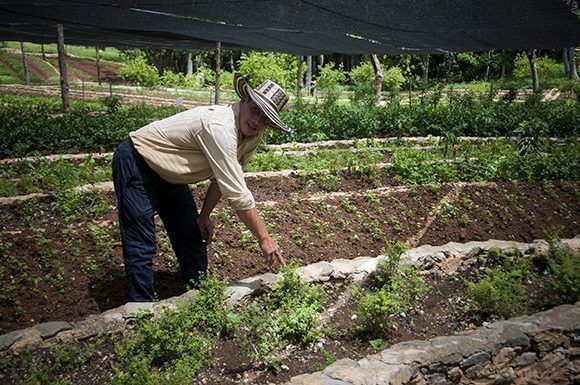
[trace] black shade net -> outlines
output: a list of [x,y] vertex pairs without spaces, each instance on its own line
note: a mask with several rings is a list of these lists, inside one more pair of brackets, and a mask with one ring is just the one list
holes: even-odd
[[56,39],[56,24],[64,24],[66,44],[187,49],[214,49],[216,41],[222,41],[222,50],[257,49],[307,55],[333,52],[349,54],[360,53],[417,54],[508,49],[554,48],[578,46],[580,42],[579,18],[563,0],[373,0],[367,1],[317,0],[304,1],[294,0],[230,0],[198,1],[161,0],[139,1],[56,1],[0,0],[0,40],[21,40],[42,43],[54,43]]

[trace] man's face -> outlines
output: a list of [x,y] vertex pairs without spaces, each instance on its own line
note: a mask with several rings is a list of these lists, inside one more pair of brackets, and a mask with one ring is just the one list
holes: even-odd
[[259,134],[270,125],[270,121],[266,115],[262,111],[248,96],[247,98],[242,99],[240,103],[239,119],[238,124],[243,136],[254,136]]

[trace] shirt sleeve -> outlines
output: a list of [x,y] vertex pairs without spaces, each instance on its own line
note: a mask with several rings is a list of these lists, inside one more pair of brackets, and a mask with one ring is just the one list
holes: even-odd
[[222,194],[227,200],[230,206],[236,210],[247,210],[255,208],[255,202],[252,194],[247,187],[245,181],[242,168],[237,159],[237,153],[236,142],[231,139],[228,135],[228,128],[218,123],[210,123],[199,132],[196,136],[196,140],[208,163],[218,184]]

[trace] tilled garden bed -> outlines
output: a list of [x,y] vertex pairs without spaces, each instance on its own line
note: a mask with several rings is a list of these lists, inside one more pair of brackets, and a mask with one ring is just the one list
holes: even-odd
[[[343,195],[322,195],[312,199],[310,195],[319,190],[297,190],[291,178],[286,186],[281,178],[277,181],[259,180],[253,187],[257,200],[270,202],[258,207],[288,261],[300,265],[335,259],[377,255],[389,242],[403,241],[415,246],[422,244],[440,245],[452,241],[499,239],[526,241],[545,237],[547,232],[573,238],[578,233],[580,213],[577,182],[446,184],[438,186],[408,186],[399,191],[345,191]],[[123,264],[112,193],[73,194],[69,196],[35,199],[0,207],[2,222],[2,286],[0,316],[0,331],[4,332],[48,321],[75,321],[125,303]],[[215,211],[216,235],[210,249],[210,271],[232,282],[256,274],[278,270],[262,258],[250,233],[244,229],[231,210],[222,205]],[[172,254],[168,240],[161,227],[158,234],[159,251],[154,261],[156,290],[160,300],[182,293],[176,259]],[[202,191],[194,191],[198,203]],[[357,188],[354,180],[350,188]]]
[[[240,335],[245,333],[244,324],[224,335],[212,349],[207,363],[195,377],[195,384],[276,384],[290,381],[294,384],[306,384],[323,378],[341,380],[348,384],[377,382],[377,374],[391,379],[398,378],[397,383],[413,383],[411,378],[440,379],[499,378],[503,376],[531,375],[546,379],[573,378],[571,359],[577,343],[569,334],[577,331],[569,329],[577,309],[572,306],[530,317],[539,321],[514,320],[510,323],[489,323],[497,320],[498,313],[485,313],[469,293],[467,281],[476,282],[489,274],[486,269],[504,269],[524,285],[519,289],[526,294],[522,302],[513,302],[513,309],[498,307],[499,314],[530,314],[550,308],[567,300],[552,290],[548,270],[551,263],[547,253],[548,243],[519,244],[504,242],[457,244],[436,248],[418,248],[402,255],[402,267],[409,263],[429,270],[417,271],[401,270],[402,274],[420,277],[425,287],[412,307],[404,311],[398,311],[388,319],[388,326],[369,330],[360,321],[365,315],[357,301],[357,288],[370,291],[375,290],[381,263],[398,254],[365,260],[342,272],[333,260],[334,269],[322,270],[313,266],[299,270],[298,274],[306,281],[324,281],[319,286],[325,294],[318,330],[322,331],[314,343],[291,344],[276,352],[276,360],[266,365],[255,357],[240,341]],[[58,343],[30,351],[19,350],[17,355],[3,356],[0,377],[8,384],[30,379],[59,380],[65,383],[102,384],[111,380],[119,363],[114,343],[121,340],[121,334],[103,335],[78,342],[67,340],[67,348]],[[235,313],[241,313],[250,302],[265,303],[264,290],[260,288],[236,303]],[[374,370],[364,370],[364,365],[375,359]],[[567,242],[577,253],[578,243],[576,239]],[[432,264],[429,260],[439,254],[446,256]],[[544,367],[548,361],[559,364],[553,368]],[[404,359],[397,366],[388,363],[400,359]],[[456,259],[453,264],[446,263],[446,259]],[[404,361],[415,355],[417,361]],[[346,273],[349,280],[338,279]],[[392,353],[388,347],[398,344]],[[516,304],[523,304],[523,308],[516,309]],[[400,343],[411,340],[408,346]],[[433,337],[454,335],[458,337]]]

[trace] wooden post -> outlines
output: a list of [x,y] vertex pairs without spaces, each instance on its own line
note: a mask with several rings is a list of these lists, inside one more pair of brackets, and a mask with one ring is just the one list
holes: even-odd
[[377,88],[376,93],[376,104],[378,105],[380,104],[382,89],[382,85],[383,77],[380,63],[376,54],[371,54],[370,57],[371,61],[375,74],[375,79]]
[[220,80],[221,58],[221,42],[217,42],[216,51],[215,75],[215,95],[214,104],[219,104],[219,98]]
[[22,58],[24,73],[25,83],[27,86],[30,85],[30,81],[29,76],[27,64],[26,55],[25,49],[23,41],[20,41],[21,50],[22,54]]
[[44,48],[44,46],[41,42],[41,48],[42,60],[46,61],[46,58]]
[[303,55],[298,55],[297,66],[297,96],[298,98],[302,97],[302,89],[304,85],[303,81],[302,72]]
[[307,63],[306,76],[306,83],[307,95],[311,96],[312,76],[312,57],[313,56],[309,55],[306,58]]
[[97,46],[95,46],[96,58],[96,62],[97,80],[98,84],[101,85],[100,66],[100,58],[99,47]]
[[81,79],[82,85],[82,100],[85,100],[85,86],[84,79]]
[[61,96],[63,103],[63,110],[66,114],[70,112],[70,104],[69,89],[67,69],[66,60],[66,53],[64,45],[64,38],[63,25],[58,23],[57,28],[57,39],[58,55],[60,75]]
[[109,83],[109,87],[110,97],[114,96],[113,95],[112,87],[112,83],[110,81]]

